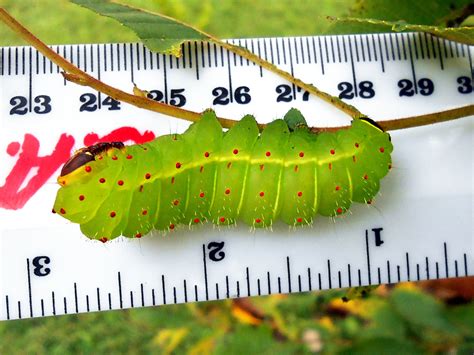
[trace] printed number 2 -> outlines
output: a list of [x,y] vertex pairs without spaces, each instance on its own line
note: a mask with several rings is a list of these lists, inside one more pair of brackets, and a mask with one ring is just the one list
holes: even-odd
[[375,91],[373,87],[373,83],[370,81],[361,81],[358,85],[358,92],[355,91],[353,84],[348,82],[343,82],[339,83],[337,87],[340,92],[339,97],[341,99],[352,99],[357,95],[364,99],[369,99],[375,97]]
[[[24,115],[28,113],[28,99],[23,96],[15,96],[10,99],[10,105],[14,106],[10,109],[10,115]],[[33,112],[40,114],[46,114],[52,111],[51,101],[51,97],[46,95],[35,96],[33,100],[35,104],[33,107]]]

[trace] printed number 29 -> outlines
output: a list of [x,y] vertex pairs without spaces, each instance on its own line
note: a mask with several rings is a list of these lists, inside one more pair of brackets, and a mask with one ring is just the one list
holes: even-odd
[[339,97],[341,99],[353,99],[356,95],[364,99],[369,99],[375,96],[374,84],[370,81],[360,81],[356,90],[353,84],[348,82],[340,82],[337,87],[340,92]]

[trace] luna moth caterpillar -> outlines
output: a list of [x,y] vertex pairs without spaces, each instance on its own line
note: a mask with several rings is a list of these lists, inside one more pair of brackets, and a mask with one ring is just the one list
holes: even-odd
[[369,203],[379,190],[381,180],[390,170],[392,146],[389,134],[385,132],[373,121],[367,118],[353,119],[351,127],[334,132],[311,133],[299,111],[292,109],[282,118],[272,122],[260,133],[254,116],[247,115],[225,133],[212,110],[204,112],[200,121],[192,124],[185,133],[161,136],[149,143],[126,146],[119,142],[97,144],[77,151],[64,166],[58,179],[60,186],[52,211],[75,223],[79,223],[82,231],[87,237],[105,242],[121,235],[138,239],[153,230],[170,231],[180,224],[194,225],[209,221],[217,225],[231,225],[240,220],[253,227],[268,227],[278,219],[292,226],[311,224],[315,215],[336,216],[345,213],[353,202]]

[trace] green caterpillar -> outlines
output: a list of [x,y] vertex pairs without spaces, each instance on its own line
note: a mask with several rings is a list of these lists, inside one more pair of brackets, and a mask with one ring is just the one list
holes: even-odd
[[73,222],[80,224],[82,231],[87,237],[105,242],[121,235],[138,238],[154,230],[172,230],[179,224],[200,224],[208,220],[218,225],[231,225],[240,220],[253,227],[269,227],[277,218],[292,226],[310,224],[316,214],[327,216],[337,216],[347,211],[352,202],[369,203],[379,190],[380,181],[390,170],[392,146],[389,135],[369,118],[353,119],[351,127],[334,132],[311,133],[299,111],[291,109],[283,119],[272,121],[260,134],[254,116],[247,115],[225,133],[212,110],[204,112],[200,121],[191,125],[185,133],[161,136],[146,144],[125,146],[121,143],[103,143],[79,150],[64,166],[58,181],[60,185],[53,211]]

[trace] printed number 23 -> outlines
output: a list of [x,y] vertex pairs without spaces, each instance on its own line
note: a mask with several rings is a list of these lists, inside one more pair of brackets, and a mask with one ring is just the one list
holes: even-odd
[[[23,96],[15,96],[10,99],[10,104],[12,107],[10,111],[10,115],[23,115],[27,114],[29,110],[28,107],[28,99]],[[46,114],[52,111],[51,101],[51,97],[47,95],[39,95],[33,98],[34,103],[33,108],[33,112],[39,114]]]

